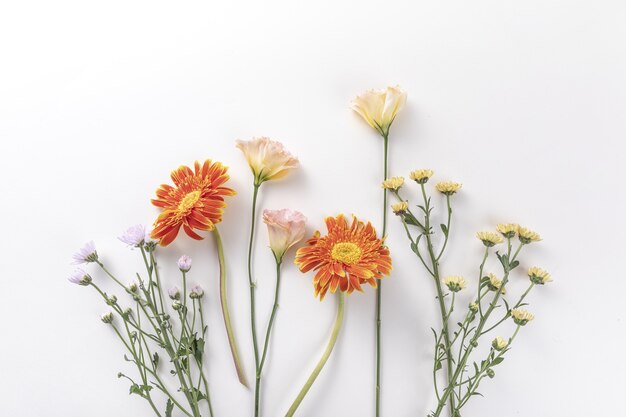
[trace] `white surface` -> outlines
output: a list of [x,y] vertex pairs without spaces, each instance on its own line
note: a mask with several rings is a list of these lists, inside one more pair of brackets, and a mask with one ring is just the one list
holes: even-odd
[[[451,246],[444,262],[444,273],[474,277],[481,247],[472,234],[502,221],[517,221],[540,231],[545,241],[528,249],[521,266],[540,264],[552,272],[556,282],[531,294],[531,308],[538,318],[526,328],[492,382],[487,380],[463,416],[565,416],[616,415],[621,408],[624,362],[623,258],[626,204],[623,187],[626,90],[625,28],[626,8],[622,1],[358,1],[204,2],[107,1],[4,2],[0,8],[0,163],[2,178],[1,340],[0,415],[10,417],[58,417],[151,416],[149,408],[115,374],[125,367],[120,346],[98,317],[105,309],[94,292],[68,284],[70,255],[87,240],[94,239],[103,258],[129,278],[140,262],[116,238],[129,224],[151,222],[158,211],[148,203],[155,189],[176,166],[209,157],[228,163],[238,196],[232,198],[222,226],[230,269],[230,301],[249,379],[253,379],[245,264],[252,177],[233,140],[266,134],[281,141],[301,159],[302,169],[284,181],[263,185],[260,207],[300,209],[310,218],[310,232],[322,226],[322,217],[344,211],[380,223],[381,139],[347,107],[352,97],[366,89],[399,83],[409,94],[408,105],[392,129],[391,173],[407,175],[412,168],[432,167],[440,179],[460,180],[465,186],[457,199]],[[432,286],[412,256],[397,220],[391,216],[389,241],[396,269],[384,288],[383,417],[424,416],[433,405],[430,326],[438,325]],[[263,408],[267,417],[282,416],[326,343],[335,308],[330,299],[321,304],[312,297],[311,275],[302,275],[287,261],[280,309],[265,379]],[[302,405],[299,416],[373,416],[374,290],[349,297],[345,327],[331,360]],[[252,395],[235,380],[218,306],[215,262],[210,243],[181,238],[166,251],[161,263],[171,265],[180,254],[189,253],[196,262],[190,278],[208,288],[210,381],[217,416],[251,416]],[[266,324],[273,289],[272,260],[262,226],[256,242],[255,271],[259,281],[258,326]]]

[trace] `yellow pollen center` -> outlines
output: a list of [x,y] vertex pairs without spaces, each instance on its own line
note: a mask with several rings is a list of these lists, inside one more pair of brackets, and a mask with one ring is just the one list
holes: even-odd
[[341,242],[334,245],[332,249],[331,254],[332,259],[339,261],[345,264],[353,264],[360,260],[362,252],[360,248],[356,244],[349,242]]
[[189,211],[197,202],[200,198],[201,194],[200,191],[196,190],[187,194],[181,201],[176,209],[180,213],[185,213]]

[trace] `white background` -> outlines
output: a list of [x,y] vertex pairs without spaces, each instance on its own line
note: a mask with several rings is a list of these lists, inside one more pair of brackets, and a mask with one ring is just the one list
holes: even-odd
[[[221,223],[230,269],[230,304],[248,375],[252,379],[252,359],[245,263],[252,178],[234,140],[266,135],[281,141],[300,158],[303,167],[286,180],[263,185],[260,208],[298,208],[309,217],[309,233],[323,226],[322,217],[343,212],[381,223],[381,140],[349,107],[350,99],[364,90],[399,83],[409,94],[408,104],[391,129],[391,174],[406,176],[411,169],[426,167],[436,170],[436,179],[456,179],[465,185],[456,198],[450,250],[443,260],[443,274],[464,274],[474,290],[481,248],[473,233],[501,222],[516,221],[539,231],[545,240],[528,248],[509,292],[519,292],[527,284],[521,270],[536,264],[551,271],[555,280],[529,297],[536,320],[525,328],[507,359],[480,389],[487,399],[475,398],[462,414],[467,417],[616,415],[622,410],[624,363],[623,263],[626,202],[623,186],[626,127],[625,5],[620,1],[394,1],[224,2],[86,1],[4,2],[0,8],[0,150],[1,190],[0,415],[4,417],[58,417],[151,416],[147,403],[128,393],[128,383],[115,377],[119,370],[131,371],[123,361],[121,347],[99,316],[106,308],[92,290],[67,283],[72,253],[86,241],[94,239],[102,258],[127,281],[140,266],[137,252],[129,250],[115,238],[132,223],[152,223],[158,211],[148,203],[158,185],[169,181],[170,170],[198,159],[213,158],[231,166],[231,186],[237,190]],[[384,285],[383,417],[425,416],[435,403],[431,382],[432,326],[438,326],[433,286],[410,251],[397,218],[390,217],[389,240],[396,269]],[[313,298],[311,277],[297,272],[290,254],[285,266],[280,308],[265,378],[263,408],[265,417],[283,416],[325,345],[335,311],[332,297],[321,303]],[[300,409],[300,416],[373,416],[374,338],[374,290],[348,297],[345,326],[332,357]],[[195,259],[191,280],[205,286],[211,336],[208,348],[209,374],[216,416],[251,416],[252,396],[235,379],[218,305],[216,265],[211,238],[198,243],[183,236],[160,254],[168,284],[179,282],[173,263],[184,252]],[[255,246],[259,328],[265,328],[273,286],[272,259],[261,224]],[[105,276],[92,269],[95,280],[105,283]],[[443,200],[436,195],[433,202],[441,209]],[[508,337],[510,326],[499,331]]]

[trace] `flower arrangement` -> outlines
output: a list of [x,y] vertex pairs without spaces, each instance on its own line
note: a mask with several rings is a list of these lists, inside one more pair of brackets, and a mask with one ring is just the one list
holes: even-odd
[[[371,222],[339,214],[325,218],[326,235],[317,231],[305,242],[307,218],[298,211],[287,209],[264,209],[261,217],[267,228],[267,238],[275,263],[274,298],[263,333],[257,331],[256,287],[253,252],[258,212],[258,196],[263,184],[281,179],[300,166],[299,161],[279,142],[265,137],[236,141],[252,172],[252,195],[247,258],[254,387],[252,416],[262,416],[263,377],[273,329],[277,323],[282,267],[291,250],[295,252],[294,262],[301,273],[312,272],[314,296],[321,301],[332,297],[337,308],[329,339],[321,357],[284,416],[293,416],[326,364],[337,342],[344,319],[346,296],[372,287],[375,291],[375,352],[373,413],[381,416],[382,383],[382,286],[396,265],[386,244],[389,207],[402,225],[408,242],[424,278],[430,278],[436,297],[440,323],[432,329],[434,341],[432,375],[435,396],[429,417],[449,416],[460,417],[462,408],[474,397],[485,378],[495,378],[494,368],[502,363],[522,328],[535,318],[526,308],[530,291],[553,280],[548,272],[534,265],[527,270],[528,287],[522,294],[512,295],[507,286],[518,270],[523,248],[541,240],[539,233],[513,223],[498,224],[493,231],[480,231],[475,236],[485,249],[474,280],[444,266],[446,252],[450,247],[454,196],[463,188],[460,183],[448,181],[437,182],[434,187],[444,204],[445,222],[435,227],[435,205],[429,186],[434,170],[420,169],[408,173],[417,191],[416,196],[408,196],[409,183],[401,176],[390,176],[388,159],[391,127],[407,101],[407,94],[397,86],[381,90],[370,90],[354,99],[351,106],[382,138],[382,216],[379,235]],[[212,295],[211,286],[216,284],[224,325],[236,376],[243,387],[250,387],[230,317],[227,266],[218,226],[227,207],[227,197],[235,196],[235,190],[225,186],[229,179],[228,168],[216,161],[206,160],[172,170],[171,183],[158,186],[152,204],[161,210],[151,229],[141,225],[131,226],[119,239],[139,254],[143,270],[133,273],[133,280],[126,285],[101,258],[93,241],[86,244],[73,256],[73,264],[95,265],[123,295],[118,297],[103,290],[99,281],[80,267],[70,274],[69,282],[93,289],[109,309],[100,317],[120,341],[126,360],[136,368],[135,375],[117,374],[130,383],[130,393],[144,399],[157,417],[233,415],[233,410],[213,410],[210,387],[207,375],[209,358],[205,355],[207,343],[219,343],[210,339],[203,302]],[[180,234],[181,229],[193,240],[202,241],[207,233],[214,237],[219,277],[214,283],[209,277],[193,277],[203,285],[190,284],[193,260],[184,254],[177,261],[179,277],[163,277],[157,259]],[[512,322],[515,327],[511,334],[492,337],[490,333],[506,322]],[[461,306],[457,294],[473,291],[472,300],[466,307]],[[488,353],[476,348],[490,337]],[[491,260],[497,261],[498,270],[488,267]],[[392,204],[388,199],[390,193],[397,201]],[[409,203],[417,197],[418,205]]]

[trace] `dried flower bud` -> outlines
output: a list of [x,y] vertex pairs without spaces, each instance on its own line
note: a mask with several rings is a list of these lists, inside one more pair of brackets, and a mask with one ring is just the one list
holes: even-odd
[[203,289],[200,286],[196,285],[191,290],[189,296],[192,299],[199,299],[203,297],[204,293]]
[[188,272],[191,268],[192,264],[192,260],[188,255],[184,255],[179,258],[179,259],[177,263],[179,268],[182,272]]
[[101,315],[101,321],[104,323],[109,324],[113,322],[114,316],[112,312],[108,312]]
[[457,292],[463,289],[467,286],[466,282],[464,278],[459,276],[449,276],[445,278],[444,277],[443,283],[448,287],[450,291],[455,292]]
[[495,350],[500,351],[504,350],[508,345],[508,341],[507,341],[503,338],[499,336],[497,336],[492,342],[492,346]]

